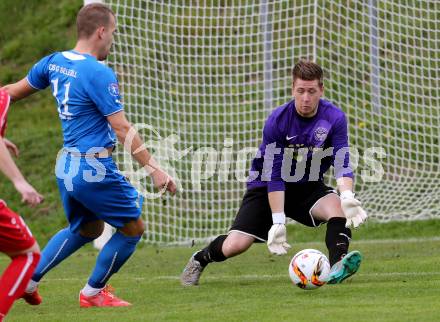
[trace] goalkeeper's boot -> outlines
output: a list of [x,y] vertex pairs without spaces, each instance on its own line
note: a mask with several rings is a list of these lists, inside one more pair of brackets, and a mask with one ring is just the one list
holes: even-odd
[[200,262],[195,259],[193,254],[188,262],[181,275],[180,279],[181,283],[183,286],[187,286],[198,285],[200,277],[204,269],[205,268],[201,266]]
[[362,259],[362,257],[359,251],[352,251],[344,256],[341,260],[336,263],[331,267],[329,279],[328,284],[335,284],[340,283],[344,280],[356,273],[360,266]]
[[108,285],[97,294],[93,296],[86,296],[80,292],[79,297],[79,303],[81,308],[96,307],[122,307],[131,306],[131,304],[117,297],[113,293],[114,289]]
[[42,297],[39,295],[38,290],[37,288],[36,290],[30,293],[24,292],[22,296],[20,297],[23,298],[28,304],[33,305],[40,305],[42,302]]

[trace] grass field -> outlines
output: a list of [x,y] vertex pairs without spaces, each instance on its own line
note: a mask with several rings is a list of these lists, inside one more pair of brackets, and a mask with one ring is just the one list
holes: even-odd
[[[325,246],[320,240],[324,239],[325,227],[313,230],[299,226],[289,226],[289,239],[293,246],[287,257],[270,256],[264,244],[254,245],[247,253],[219,264],[213,264],[207,268],[198,287],[186,288],[180,286],[178,278],[188,258],[198,248],[162,248],[142,245],[127,265],[111,279],[111,283],[116,289],[117,294],[134,304],[132,308],[110,309],[79,309],[77,297],[94,263],[96,252],[90,248],[85,248],[60,265],[45,277],[40,288],[45,303],[38,307],[27,306],[23,301],[17,302],[10,314],[9,321],[222,321],[408,321],[438,321],[440,293],[440,272],[438,268],[440,261],[440,225],[438,221],[424,221],[415,223],[367,224],[354,235],[359,237],[352,245],[352,249],[359,249],[364,254],[364,261],[358,274],[340,285],[327,285],[315,291],[304,291],[292,285],[287,274],[288,263],[295,252],[305,248],[315,248],[325,251]],[[6,264],[6,257],[0,257],[0,268]]]
[[[256,245],[242,256],[208,267],[198,287],[188,289],[180,286],[178,276],[196,247],[161,247],[142,244],[131,260],[111,281],[118,295],[134,304],[130,309],[78,309],[77,296],[94,264],[96,252],[89,245],[48,274],[40,285],[44,303],[38,307],[31,307],[19,300],[13,308],[7,321],[309,321],[439,321],[440,279],[440,220],[378,224],[370,221],[355,233],[352,249],[359,249],[365,258],[360,271],[354,278],[341,285],[324,287],[316,291],[304,291],[291,285],[287,272],[288,263],[295,252],[305,248],[316,248],[324,251],[325,226],[315,230],[289,225],[289,238],[293,247],[287,257],[271,257],[264,245]],[[420,155],[399,155],[406,151],[417,152],[422,136],[426,150],[423,166],[438,163],[438,85],[438,60],[432,59],[438,46],[438,34],[430,32],[424,36],[408,33],[405,28],[437,30],[438,3],[427,0],[428,26],[420,26],[418,18],[400,22],[399,1],[389,1],[378,4],[387,9],[399,30],[387,34],[380,54],[385,66],[394,66],[391,62],[406,44],[418,39],[424,40],[417,47],[428,52],[409,52],[396,60],[399,66],[421,66],[431,73],[419,73],[428,84],[425,95],[412,95],[422,89],[406,86],[424,84],[417,79],[402,78],[406,72],[395,68],[384,68],[383,89],[392,99],[385,99],[381,117],[373,114],[369,95],[360,90],[368,81],[369,50],[359,42],[346,44],[348,49],[340,48],[339,58],[346,57],[348,61],[331,60],[335,53],[334,46],[323,45],[318,55],[333,74],[326,90],[352,114],[360,118],[350,118],[351,135],[360,145],[368,143],[371,138],[387,144],[389,157],[413,163]],[[47,91],[12,106],[9,116],[8,136],[21,148],[22,154],[17,163],[31,183],[47,197],[44,204],[34,209],[25,208],[10,182],[0,175],[0,196],[24,217],[42,246],[58,229],[66,225],[53,173],[56,154],[62,145],[61,131],[56,109],[51,94]],[[74,45],[75,15],[84,0],[0,0],[0,84],[6,84],[24,77],[29,68],[41,57],[55,50],[63,50]],[[162,53],[152,44],[165,42],[167,24],[162,21],[151,32],[150,43],[142,48],[150,59],[164,69],[152,87],[137,89],[147,93],[145,101],[128,102],[151,106],[158,103],[155,126],[171,119],[171,108],[178,102],[191,113],[193,92],[187,89],[187,78],[165,78],[194,74],[201,78],[200,93],[206,89],[206,81],[217,82],[217,70],[203,61],[190,61],[188,48],[174,48],[184,60],[173,62],[171,47]],[[370,199],[362,199],[367,208],[383,207],[391,213],[409,213],[415,205],[420,210],[438,207],[437,179],[434,175],[435,169],[427,175],[411,175],[411,180],[405,180],[405,163],[402,170],[391,168],[390,174],[396,174],[399,181],[371,189]],[[318,34],[328,33],[334,43],[340,43],[352,33],[364,34],[358,18],[345,23],[345,1],[324,2],[338,13],[341,24],[319,24]],[[235,98],[244,108],[237,119],[254,130],[255,124],[245,119],[254,109],[254,100],[244,103],[241,96],[213,86],[205,93],[219,98],[221,104],[205,103],[214,110],[226,109],[228,115],[236,110],[222,104]],[[281,65],[291,67],[285,62],[300,53],[290,44],[287,25],[273,25],[284,32],[274,32],[275,60]],[[237,21],[215,37],[197,37],[196,48],[204,48],[203,39],[220,53],[223,47],[215,45],[211,40],[227,38],[227,32],[238,32],[240,36],[257,34],[245,21]],[[233,120],[215,116],[212,123],[200,118],[200,131],[217,135],[216,124],[228,132]],[[170,12],[169,17],[176,26],[189,26],[194,13],[178,11],[174,17]],[[233,91],[243,85],[244,92],[249,95],[252,84],[261,77],[255,74],[247,80],[238,79]],[[220,196],[217,211],[223,216],[227,216],[225,200],[228,196]],[[283,98],[288,90],[280,76],[276,85],[281,91],[275,96]],[[395,89],[400,86],[404,104],[396,104]],[[0,272],[8,264],[8,258],[0,254]],[[298,11],[280,11],[281,16],[298,16]],[[247,50],[234,46],[240,37],[232,36],[232,49]],[[208,209],[195,203],[183,209]],[[410,182],[420,178],[423,190]],[[235,63],[238,69],[247,67],[239,60]],[[216,223],[208,218],[202,223],[207,226]],[[297,26],[295,20],[285,19],[286,23]],[[242,30],[234,30],[235,23],[243,25]],[[361,2],[351,2],[354,7],[366,5]],[[213,64],[221,67],[224,62],[214,60]],[[144,2],[156,7],[161,2]],[[168,33],[174,36],[179,30],[175,28]],[[282,75],[288,72],[286,68],[277,70]],[[418,193],[406,193],[409,186]],[[198,202],[209,199],[192,196]],[[281,3],[287,6],[294,2],[286,0]],[[164,109],[164,101],[172,107]],[[356,78],[362,82],[349,83]],[[381,22],[389,24],[389,17]],[[200,28],[187,29],[200,32]],[[207,19],[211,24],[217,19]],[[399,170],[404,172],[399,180]],[[354,52],[366,57],[357,57]],[[183,217],[176,217],[178,223]]]

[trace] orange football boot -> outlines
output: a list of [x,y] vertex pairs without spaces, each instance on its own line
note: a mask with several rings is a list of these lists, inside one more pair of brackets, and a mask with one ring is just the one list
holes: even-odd
[[93,307],[122,307],[131,306],[131,304],[117,297],[112,293],[115,290],[110,286],[108,285],[97,294],[93,296],[86,296],[80,292],[79,299],[80,307],[84,308]]
[[20,297],[23,298],[28,304],[33,305],[40,305],[42,302],[42,297],[39,295],[38,290],[37,288],[34,292],[30,293],[24,292],[22,296]]

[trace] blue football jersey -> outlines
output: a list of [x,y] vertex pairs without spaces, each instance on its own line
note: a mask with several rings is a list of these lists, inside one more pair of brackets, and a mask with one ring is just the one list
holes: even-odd
[[87,153],[91,149],[100,149],[114,146],[116,142],[116,136],[106,118],[108,116],[123,110],[117,79],[112,69],[97,61],[95,57],[88,54],[81,54],[72,50],[71,51],[57,52],[43,58],[31,68],[27,76],[28,83],[35,89],[41,90],[50,85],[58,107],[59,116],[61,120],[64,139],[64,148],[76,149],[83,153]]

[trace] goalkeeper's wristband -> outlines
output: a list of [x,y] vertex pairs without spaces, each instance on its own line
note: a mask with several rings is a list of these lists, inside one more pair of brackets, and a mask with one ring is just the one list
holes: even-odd
[[353,199],[355,195],[351,190],[345,190],[340,193],[340,198],[343,199]]
[[273,224],[285,224],[286,218],[286,217],[284,212],[279,212],[277,213],[272,213]]

